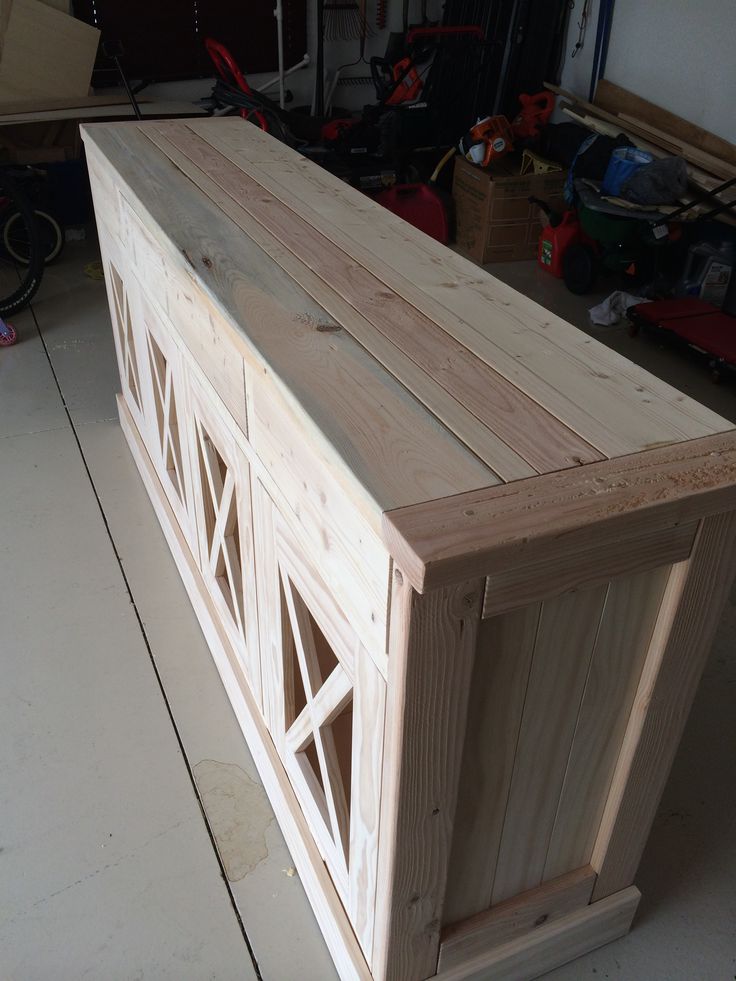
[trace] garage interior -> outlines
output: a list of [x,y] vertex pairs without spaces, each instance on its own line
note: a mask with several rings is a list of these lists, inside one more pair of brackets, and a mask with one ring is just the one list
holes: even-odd
[[[0,352],[0,617],[6,682],[1,693],[0,977],[13,981],[81,978],[312,981],[358,976],[331,954],[194,610],[119,423],[119,358],[109,308],[110,266],[100,251],[79,124],[132,119],[136,105],[146,120],[205,117],[214,79],[203,38],[217,36],[234,54],[253,89],[276,77],[268,91],[278,105],[278,43],[271,2],[252,14],[233,4],[193,4],[200,21],[193,32],[176,5],[160,4],[147,20],[144,4],[51,2],[12,0],[0,11],[0,187],[6,169],[50,212],[64,239],[61,254],[45,266],[32,301],[0,320],[5,341]],[[378,165],[374,147],[354,169],[341,157],[331,172],[416,226],[502,283],[597,341],[736,427],[729,321],[736,312],[736,233],[727,203],[730,174],[736,175],[736,130],[730,106],[736,87],[736,14],[728,0],[703,5],[625,0],[575,0],[574,4],[439,2],[328,4],[284,0],[284,67],[308,59],[282,82],[307,121],[342,105],[350,119],[376,98],[375,86],[396,84],[397,46],[409,29],[482,24],[482,86],[471,85],[478,67],[454,33],[443,58],[467,59],[457,88],[443,75],[436,90],[473,95],[459,105],[456,137],[442,131],[430,153],[402,153]],[[546,977],[716,981],[736,975],[733,935],[736,864],[735,590],[727,582],[728,594],[636,877],[642,897],[630,933],[545,971]],[[680,228],[667,250],[648,237],[600,242],[562,194],[567,170],[533,148],[540,130],[573,121],[596,137],[649,152],[648,163],[677,156],[688,184],[653,217],[641,203],[622,219],[620,198],[613,224],[644,230]],[[627,310],[660,302],[698,303],[719,322],[706,341]],[[534,139],[493,127],[471,135],[477,117],[513,117],[521,93],[553,93]],[[74,44],[57,45],[28,93],[16,66],[34,50],[50,51],[46,11],[73,20]],[[502,194],[501,220],[466,200],[458,175],[463,167]],[[516,181],[525,140],[536,182],[503,211],[503,180]],[[398,68],[398,85],[425,80],[441,44],[435,50],[409,49],[418,62]],[[661,110],[659,125],[611,108],[622,91]],[[535,978],[533,966],[450,974],[458,978]],[[563,240],[554,233],[569,222],[583,259],[563,271]],[[619,291],[626,295],[609,325],[591,322],[590,312]],[[527,200],[547,181],[553,219]],[[379,976],[414,981],[413,969],[396,967]],[[681,135],[697,128],[713,139],[694,145]],[[269,108],[265,125],[275,140],[284,135]],[[260,126],[259,110],[250,108],[242,130]],[[101,43],[122,40],[117,63]],[[325,84],[316,86],[314,65],[324,60]],[[443,100],[430,125],[448,124]],[[691,130],[662,130],[671,115]],[[430,197],[422,215],[405,205]],[[580,261],[591,280],[579,289]],[[429,177],[444,156],[436,187]],[[595,96],[602,79],[607,109]],[[51,20],[52,36],[69,24]],[[237,116],[242,103],[219,108]]]

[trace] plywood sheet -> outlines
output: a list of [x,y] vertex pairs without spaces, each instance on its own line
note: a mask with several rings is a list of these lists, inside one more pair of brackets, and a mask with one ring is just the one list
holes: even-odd
[[[0,57],[0,111],[3,102],[46,97],[54,98],[87,96],[100,36],[98,30],[38,0],[3,0],[3,6],[0,10],[0,31],[3,35]],[[7,27],[2,31],[3,18]]]

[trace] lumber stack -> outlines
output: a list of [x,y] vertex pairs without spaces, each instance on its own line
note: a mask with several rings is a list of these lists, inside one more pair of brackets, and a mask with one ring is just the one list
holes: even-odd
[[639,899],[634,877],[736,565],[736,432],[731,425],[456,255],[264,133],[238,118],[88,125],[84,130],[120,374],[120,421],[342,979],[387,981],[532,978],[628,931]]
[[689,180],[696,191],[711,191],[724,181],[736,176],[736,146],[605,79],[601,79],[598,83],[593,104],[551,83],[546,83],[546,87],[562,98],[560,107],[567,116],[596,132],[612,136],[624,133],[633,143],[656,157],[681,156],[687,163]]

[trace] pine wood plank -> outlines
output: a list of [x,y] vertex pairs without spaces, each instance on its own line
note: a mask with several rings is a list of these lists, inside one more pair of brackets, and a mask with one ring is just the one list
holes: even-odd
[[439,379],[444,389],[540,473],[602,459],[593,448],[450,335],[359,264],[348,258],[342,250],[200,137],[179,126],[163,124],[157,128],[179,150],[216,181],[217,185],[325,282],[329,282],[359,312],[429,376]]
[[695,146],[690,145],[668,134],[662,133],[649,125],[639,126],[636,120],[623,117],[578,97],[572,93],[546,82],[545,87],[580,107],[587,113],[626,130],[636,137],[648,139],[668,152],[683,156],[687,161],[723,179],[736,176],[736,166]]
[[615,894],[619,883],[629,884],[634,878],[710,647],[718,621],[736,572],[736,514],[730,513],[704,518],[691,558],[674,567],[665,593],[612,782],[591,862],[599,876],[593,899]]
[[386,682],[371,660],[361,651],[356,660],[356,673],[353,701],[352,782],[351,801],[348,912],[366,958],[372,959],[376,905],[378,890],[378,862],[386,690]]
[[623,537],[609,542],[603,552],[597,543],[570,553],[563,554],[552,570],[548,561],[511,566],[487,577],[483,613],[485,618],[582,587],[602,584],[621,575],[647,571],[663,564],[682,561],[690,555],[698,525],[695,521],[631,537]]
[[596,878],[595,873],[590,866],[585,866],[535,888],[493,908],[443,930],[438,968],[438,973],[462,968],[463,964],[517,938],[533,939],[532,934],[541,927],[588,905]]
[[473,657],[480,614],[482,582],[476,579],[420,598],[397,568],[394,573],[380,826],[379,879],[383,886],[378,896],[372,965],[375,976],[383,981],[417,981],[435,974],[445,892]]
[[544,879],[553,879],[590,861],[615,766],[671,567],[664,565],[655,570],[619,578],[611,583],[586,682],[544,868]]
[[726,433],[540,477],[384,514],[384,539],[393,557],[419,592],[474,575],[493,575],[512,564],[566,561],[565,557],[596,544],[603,551],[619,538],[651,533],[736,508],[736,430]]
[[532,657],[540,616],[541,604],[534,605],[484,621],[480,625],[476,647],[454,827],[443,919],[443,924],[454,924],[490,907],[492,889]]
[[438,981],[530,981],[592,950],[625,935],[629,930],[641,896],[636,888],[632,887],[599,902],[594,903],[577,912],[572,913],[538,929],[531,940],[525,937],[520,938],[492,951],[482,954],[454,969],[437,974]]
[[496,905],[543,882],[545,862],[587,675],[608,592],[608,586],[600,586],[545,602],[542,607],[527,689],[490,903]]
[[277,753],[272,739],[264,725],[238,662],[211,606],[208,594],[195,563],[181,534],[125,403],[118,397],[121,426],[202,628],[239,723],[243,731],[304,887],[340,976],[351,981],[372,981],[372,977],[342,904],[336,892]]
[[617,115],[627,115],[658,130],[704,151],[732,165],[736,165],[736,146],[695,124],[659,106],[652,103],[604,78],[598,81],[594,101],[595,106]]
[[157,146],[229,217],[239,225],[287,274],[324,307],[325,311],[339,323],[408,389],[479,458],[506,481],[532,475],[536,472],[519,454],[505,443],[440,384],[388,339],[361,313],[261,226],[253,221],[247,211],[163,135],[162,130],[145,127],[145,135]]
[[237,347],[272,371],[314,423],[314,441],[325,442],[341,461],[355,499],[364,503],[374,522],[391,501],[435,497],[463,484],[483,486],[497,478],[471,454],[343,330],[334,330],[338,326],[251,241],[201,194],[193,193],[193,185],[133,127],[99,125],[86,131],[114,165],[132,205],[147,226],[177,276],[188,264],[195,266],[197,286],[214,300],[224,316]]
[[[214,127],[211,121],[191,121],[186,125],[243,169],[388,286],[404,295],[411,304],[456,337],[461,343],[607,456],[619,455],[665,441],[702,436],[729,427],[725,421],[563,321],[393,216],[386,216],[385,210],[287,149],[267,165],[253,161],[269,138],[255,132],[246,138],[231,123]],[[557,376],[565,380],[561,385],[549,383]]]

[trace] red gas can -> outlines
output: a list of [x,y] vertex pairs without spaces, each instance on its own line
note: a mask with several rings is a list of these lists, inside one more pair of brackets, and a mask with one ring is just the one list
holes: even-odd
[[564,212],[559,223],[555,225],[549,224],[542,229],[539,240],[538,249],[538,261],[541,266],[559,279],[563,276],[562,262],[564,254],[568,247],[575,242],[583,240],[584,236],[576,211],[571,210]]

